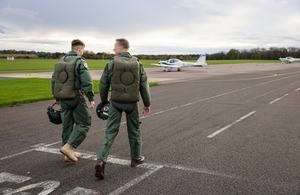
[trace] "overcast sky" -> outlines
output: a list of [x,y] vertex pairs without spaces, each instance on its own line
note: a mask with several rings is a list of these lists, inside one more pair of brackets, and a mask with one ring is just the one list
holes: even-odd
[[132,54],[182,53],[209,53],[221,51],[226,51],[230,48],[238,48],[269,47],[273,46],[284,47],[293,46],[300,47],[300,0],[294,0],[134,0],[29,0],[0,0],[0,49],[34,50],[43,51],[61,51],[65,52],[69,50],[70,41],[75,38],[79,38],[86,42],[86,50],[112,52],[112,48],[115,38],[124,37],[130,41]]

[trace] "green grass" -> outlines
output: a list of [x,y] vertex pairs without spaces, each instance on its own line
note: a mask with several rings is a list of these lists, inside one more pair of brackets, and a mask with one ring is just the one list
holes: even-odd
[[[44,72],[52,72],[53,70],[54,64],[58,61],[53,59],[49,60],[37,59],[17,59],[13,61],[8,61],[5,59],[0,59],[0,73],[23,73]],[[219,64],[229,64],[250,63],[273,63],[280,62],[277,60],[209,60],[206,62],[210,65]],[[109,60],[94,60],[88,59],[90,60],[87,60],[88,65],[91,70],[99,70],[103,69],[108,61]],[[156,63],[160,60],[141,60],[141,61],[146,68],[153,67],[150,63]]]
[[[23,73],[44,72],[52,72],[55,64],[58,61],[54,59],[49,60],[45,59],[17,59],[13,61],[8,61],[5,59],[0,59],[0,73]],[[87,62],[90,70],[100,70],[104,69],[105,66],[108,61],[109,60],[93,60],[89,59]],[[144,60],[146,61],[141,61],[146,68],[151,67],[151,63],[155,63],[158,61],[156,60]]]
[[[12,106],[18,104],[34,102],[53,99],[52,95],[51,94],[50,79],[30,78],[23,78],[21,79],[6,79],[0,80],[0,107],[7,106]],[[99,82],[98,80],[94,80],[94,92],[97,93],[99,92]],[[150,86],[155,86],[158,84],[156,83],[149,83]]]
[[157,86],[159,84],[156,82],[149,82],[149,86],[152,87]]
[[1,92],[0,101],[0,106],[9,106],[14,105],[18,103],[23,103],[39,101],[44,100],[52,99],[52,96],[50,90],[50,79],[38,79],[35,78],[31,79],[10,79],[0,80],[0,94]]

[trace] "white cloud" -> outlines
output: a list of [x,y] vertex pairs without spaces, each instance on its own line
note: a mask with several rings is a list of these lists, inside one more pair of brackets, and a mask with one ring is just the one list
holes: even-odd
[[19,19],[23,19],[24,20],[28,19],[34,21],[42,21],[39,17],[38,19],[38,14],[37,12],[25,9],[18,8],[6,7],[2,9],[1,12],[4,16],[5,18],[5,15],[10,17],[15,16]]
[[13,1],[3,0],[0,3],[0,44],[3,49],[12,48],[16,49],[60,51],[65,51],[69,49],[69,42],[74,38],[80,38],[84,40],[89,50],[100,51],[110,51],[116,37],[125,37],[129,39],[132,46],[131,50],[135,53],[187,53],[214,52],[231,48],[244,48],[278,46],[300,46],[299,38],[300,34],[300,2],[296,0],[263,0],[259,1],[217,0],[206,1],[196,0],[154,0],[150,1],[142,0],[137,1],[131,0],[100,1],[96,0],[85,1],[73,0],[62,1],[56,0],[49,2],[37,0],[30,0],[26,1],[18,0]]

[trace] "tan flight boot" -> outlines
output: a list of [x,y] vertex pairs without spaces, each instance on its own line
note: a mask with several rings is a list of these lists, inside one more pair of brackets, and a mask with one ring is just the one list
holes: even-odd
[[60,150],[60,152],[64,155],[68,157],[66,158],[68,158],[73,162],[77,162],[78,160],[76,156],[75,157],[75,153],[72,146],[71,145],[67,143],[67,144],[64,145]]
[[[62,161],[67,162],[73,162],[66,156],[64,156],[64,160]],[[77,152],[74,152],[74,156],[77,158],[81,156],[81,153]]]

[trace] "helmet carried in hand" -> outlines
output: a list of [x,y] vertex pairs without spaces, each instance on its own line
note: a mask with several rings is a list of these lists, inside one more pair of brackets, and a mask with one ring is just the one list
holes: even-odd
[[61,110],[56,110],[54,109],[54,105],[58,103],[56,101],[53,105],[48,107],[47,110],[47,114],[51,123],[56,124],[62,124],[62,121],[60,113],[61,113]]
[[108,102],[102,102],[97,106],[96,111],[96,113],[99,118],[103,120],[107,120],[108,118],[109,111],[109,107],[110,103]]

